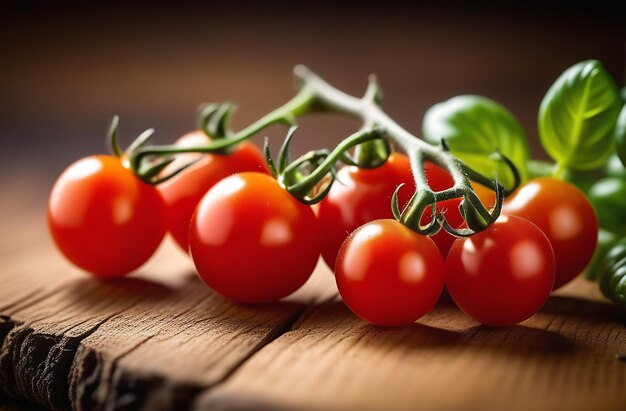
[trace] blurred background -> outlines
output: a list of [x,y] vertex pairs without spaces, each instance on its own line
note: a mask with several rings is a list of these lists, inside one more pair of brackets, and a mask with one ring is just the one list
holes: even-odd
[[[194,128],[196,108],[202,102],[233,100],[240,105],[234,119],[235,129],[246,125],[293,96],[292,67],[303,62],[338,87],[357,95],[364,93],[368,73],[377,73],[385,94],[384,107],[402,125],[419,135],[423,113],[429,106],[460,93],[482,94],[502,103],[520,119],[530,139],[536,141],[536,118],[538,106],[546,90],[562,71],[582,59],[599,58],[621,87],[625,81],[626,25],[618,7],[596,2],[564,6],[520,5],[501,9],[487,3],[424,3],[362,2],[352,7],[314,3],[255,5],[234,2],[193,6],[179,4],[158,7],[110,5],[97,9],[86,6],[7,2],[0,6],[0,87],[1,188],[16,182],[32,189],[35,201],[45,198],[56,176],[71,162],[85,155],[106,152],[104,135],[112,115],[121,115],[121,142],[126,143],[146,128],[155,127],[157,142],[167,143]],[[294,154],[313,148],[334,145],[354,129],[353,121],[334,116],[305,118],[293,146]],[[266,131],[277,148],[285,132],[278,126]],[[534,154],[542,156],[536,144]]]

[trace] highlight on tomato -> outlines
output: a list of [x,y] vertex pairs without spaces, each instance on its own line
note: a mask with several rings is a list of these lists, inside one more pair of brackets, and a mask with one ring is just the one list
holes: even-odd
[[485,325],[498,326],[510,326],[525,320],[540,310],[547,300],[552,290],[555,279],[555,258],[548,238],[536,225],[520,217],[501,215],[494,223],[484,230],[469,237],[457,239],[450,250],[446,262],[445,282],[448,291],[459,308],[469,316]]
[[119,158],[107,155],[95,155],[78,160],[67,168],[60,176],[54,185],[49,200],[47,214],[48,226],[54,242],[63,255],[75,265],[99,277],[117,277],[125,275],[140,267],[152,255],[159,245],[165,233],[163,201],[154,187],[141,181]]
[[434,242],[428,237],[416,233],[396,220],[384,219],[370,222],[360,227],[349,236],[343,244],[336,261],[335,274],[338,290],[347,306],[359,317],[376,325],[385,326],[399,326],[411,324],[427,313],[433,308],[441,294],[444,282],[444,260]]
[[556,263],[556,277],[554,289],[561,287],[581,273],[590,262],[597,244],[598,220],[592,205],[583,193],[571,183],[550,177],[542,177],[527,181],[521,186],[504,202],[503,213],[517,216],[527,219],[539,227],[547,236],[554,251]]
[[[194,210],[204,194],[219,181],[232,174],[246,171],[267,172],[264,157],[260,150],[251,142],[246,141],[237,145],[232,152],[225,154],[205,154],[187,153],[178,155],[175,161],[162,171],[165,175],[183,165],[198,159],[198,162],[159,185],[158,189],[164,200],[166,209],[165,222],[167,230],[182,249],[188,253],[188,237],[189,227]],[[211,139],[201,130],[197,130],[184,135],[175,144],[182,147],[190,147],[206,145]]]
[[315,268],[320,252],[320,238],[317,220],[311,208],[298,200],[280,186],[276,179],[266,174],[251,172],[245,172],[232,175],[220,181],[209,190],[199,203],[191,222],[189,234],[189,249],[200,278],[216,292],[234,301],[246,303],[256,303],[276,301],[294,292],[306,282]]

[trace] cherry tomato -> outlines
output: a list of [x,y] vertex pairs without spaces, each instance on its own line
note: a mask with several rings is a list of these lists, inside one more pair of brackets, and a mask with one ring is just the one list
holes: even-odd
[[[340,246],[349,234],[363,224],[378,219],[393,218],[391,207],[391,197],[397,186],[403,183],[407,186],[400,190],[398,197],[400,209],[409,201],[415,186],[408,156],[394,152],[383,165],[372,169],[367,169],[351,166],[342,168],[338,173],[337,180],[326,197],[320,202],[317,213],[324,239],[322,246],[322,256],[329,267],[333,268]],[[439,191],[452,187],[454,182],[450,174],[440,167],[430,162],[425,162],[424,167],[426,176],[432,189]],[[436,207],[437,211],[446,210],[446,216],[451,226],[458,227],[464,222],[458,209],[461,199],[452,199],[439,202]],[[431,237],[435,242],[444,257],[449,249],[456,238],[443,230]],[[495,202],[494,192],[478,184],[473,184],[477,193],[486,206],[492,206]],[[422,224],[427,224],[433,219],[429,209],[421,220]]]
[[[234,173],[248,171],[267,172],[264,157],[260,150],[250,142],[243,142],[237,146],[233,152],[227,155],[211,154],[206,155],[198,162],[171,179],[159,185],[159,190],[166,204],[166,227],[180,247],[186,252],[188,251],[188,232],[192,214],[203,195],[214,185],[222,179]],[[209,140],[205,133],[199,130],[188,133],[181,137],[176,144],[185,147],[192,147],[207,144]],[[182,154],[168,169],[164,170],[165,173],[197,158],[199,154]]]
[[469,316],[486,325],[501,326],[513,325],[528,318],[541,309],[551,292],[555,277],[555,259],[550,243],[545,235],[537,226],[525,219],[513,216],[501,215],[498,220],[486,229],[470,237],[457,239],[450,250],[446,262],[446,286],[455,303]]
[[548,177],[543,177],[530,180],[521,186],[506,200],[503,209],[504,214],[514,215],[527,219],[537,225],[547,236],[554,250],[556,262],[556,277],[554,289],[558,288],[570,281],[583,271],[592,258],[597,242],[598,220],[591,204],[580,190],[568,182]]
[[104,277],[122,276],[138,268],[153,254],[165,234],[163,201],[155,188],[141,181],[114,156],[97,155],[84,158],[74,163],[63,172],[54,185],[49,201],[47,214],[49,229],[53,239],[60,251],[75,265],[97,276]]
[[208,286],[217,292],[235,301],[250,303],[275,301],[296,291],[310,276],[318,260],[320,251],[319,231],[316,218],[310,207],[300,202],[280,186],[273,177],[261,173],[245,172],[227,177],[210,189],[200,202],[191,222],[189,236],[190,252],[200,276]]
[[442,292],[444,280],[444,261],[435,244],[429,237],[419,235],[397,221],[385,219],[373,221],[362,226],[352,233],[341,247],[336,264],[336,280],[339,291],[344,301],[352,311],[360,317],[374,324],[382,326],[400,326],[412,323],[432,309]]
[[348,166],[339,170],[336,180],[328,194],[319,204],[318,218],[324,238],[322,245],[322,257],[330,269],[334,267],[336,258],[341,245],[351,232],[364,224],[377,219],[388,218],[394,218],[391,209],[391,198],[397,186],[404,183],[408,186],[399,192],[399,203],[402,207],[410,198],[414,190],[408,187],[414,187],[408,156],[394,152],[381,166],[369,169],[352,166]]

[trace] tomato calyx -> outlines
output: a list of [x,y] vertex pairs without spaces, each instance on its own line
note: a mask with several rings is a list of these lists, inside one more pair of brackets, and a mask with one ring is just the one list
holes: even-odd
[[[182,170],[176,170],[172,173],[164,176],[159,176],[159,180],[154,180],[155,175],[146,175],[144,168],[154,163],[159,164],[164,159],[168,159],[177,154],[188,153],[203,153],[226,154],[230,153],[236,145],[248,139],[262,130],[274,124],[285,124],[291,126],[295,124],[295,117],[311,110],[313,103],[312,90],[308,87],[302,87],[299,91],[291,100],[262,117],[240,131],[234,132],[230,130],[230,121],[236,107],[232,102],[204,104],[199,107],[198,127],[211,137],[211,141],[204,145],[190,147],[175,145],[143,145],[129,155],[130,167],[141,179],[151,184],[157,184],[169,179]],[[193,164],[187,164],[185,168]]]
[[[197,127],[201,130],[214,141],[224,139],[231,136],[230,123],[233,114],[236,109],[236,105],[233,103],[228,101],[223,103],[213,103],[203,104],[198,108]],[[215,152],[226,154],[232,150],[233,146],[227,146],[220,150]]]
[[[445,165],[445,159],[439,158],[450,152],[446,142],[442,139],[441,146],[441,151],[437,153],[428,153],[423,151],[415,150],[412,157],[412,170],[416,185],[416,190],[406,207],[401,211],[398,204],[398,193],[402,186],[398,186],[391,198],[391,206],[394,217],[399,221],[419,234],[431,236],[438,233],[441,228],[455,237],[468,237],[487,228],[499,217],[504,199],[504,189],[499,183],[496,177],[493,183],[496,194],[496,203],[492,210],[488,210],[482,203],[474,190],[468,177],[485,179],[483,176],[466,166],[462,166],[464,174],[458,178],[453,186],[447,189],[436,191],[431,188],[425,173],[425,160]],[[459,197],[463,198],[459,205],[459,210],[467,228],[453,228],[445,216],[446,209],[442,209],[437,213],[437,203]],[[429,207],[431,211],[431,218],[429,224],[421,225],[422,218]],[[502,156],[506,164],[511,166],[516,178],[516,187],[519,183],[519,174],[509,160]]]
[[[150,184],[158,184],[166,180],[158,177],[161,172],[170,164],[174,161],[174,157],[170,156],[166,157],[144,164],[139,168],[135,169],[131,160],[135,152],[139,150],[145,145],[155,132],[154,128],[149,128],[138,135],[125,150],[120,147],[118,136],[119,118],[116,114],[112,119],[107,132],[107,140],[109,148],[113,155],[118,158],[125,168],[129,168],[143,181]],[[170,178],[179,173],[196,162],[194,161],[175,170],[167,176]]]
[[298,126],[291,126],[278,154],[277,161],[273,161],[270,150],[269,139],[265,138],[264,150],[268,167],[281,186],[301,202],[308,205],[319,203],[329,192],[335,180],[338,163],[360,166],[358,162],[349,155],[348,151],[357,145],[382,141],[383,131],[380,127],[365,128],[360,130],[344,139],[331,151],[326,149],[312,150],[302,155],[292,162],[289,162],[289,146]]

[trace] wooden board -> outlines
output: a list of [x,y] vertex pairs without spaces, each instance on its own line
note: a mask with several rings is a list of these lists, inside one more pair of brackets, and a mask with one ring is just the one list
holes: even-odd
[[623,316],[600,296],[595,285],[579,280],[554,295],[540,313],[518,326],[506,328],[485,328],[465,317],[448,298],[443,298],[434,311],[413,326],[388,330],[369,325],[353,316],[337,298],[333,279],[322,263],[306,287],[284,302],[260,306],[232,304],[211,292],[194,276],[191,262],[168,241],[156,256],[134,277],[112,282],[100,282],[71,267],[57,254],[48,239],[40,206],[0,220],[6,235],[0,241],[0,389],[4,396],[26,399],[53,409],[299,409],[322,410],[427,409],[432,410],[551,409],[626,409],[626,364],[616,357],[626,351],[626,330]]

